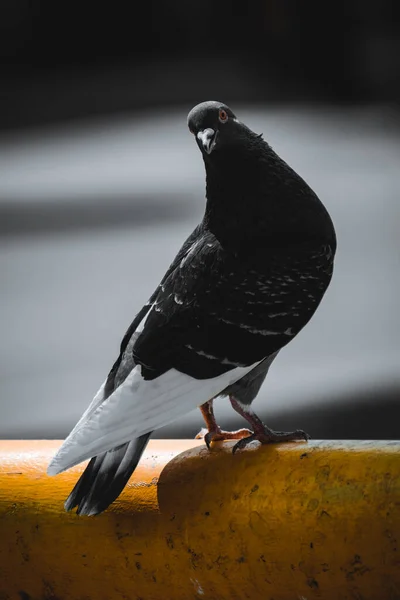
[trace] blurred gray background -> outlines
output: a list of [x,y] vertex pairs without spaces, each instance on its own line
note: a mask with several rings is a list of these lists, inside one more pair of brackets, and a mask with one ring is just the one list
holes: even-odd
[[[204,208],[204,169],[201,156],[186,127],[186,114],[193,105],[209,98],[225,101],[254,131],[262,133],[276,151],[307,180],[329,209],[337,230],[338,250],[334,279],[313,321],[277,358],[254,406],[262,418],[275,429],[305,428],[314,438],[399,438],[400,342],[399,298],[400,294],[400,44],[399,9],[388,3],[283,3],[276,1],[243,5],[208,2],[167,5],[155,1],[135,4],[135,19],[124,13],[81,8],[79,15],[48,2],[4,2],[0,9],[0,58],[2,87],[0,91],[0,273],[1,279],[0,438],[57,438],[66,436],[90,401],[117,356],[120,341],[131,320],[154,289],[181,244],[199,220]],[[198,410],[156,433],[157,437],[193,437],[203,424]],[[225,400],[217,401],[217,414],[224,428],[244,425]]]

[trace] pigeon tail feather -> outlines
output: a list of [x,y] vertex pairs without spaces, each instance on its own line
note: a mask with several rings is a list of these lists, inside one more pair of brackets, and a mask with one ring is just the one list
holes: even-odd
[[119,496],[136,467],[146,447],[152,431],[133,440],[92,458],[65,503],[65,510],[70,511],[77,505],[77,514],[92,516],[102,512]]

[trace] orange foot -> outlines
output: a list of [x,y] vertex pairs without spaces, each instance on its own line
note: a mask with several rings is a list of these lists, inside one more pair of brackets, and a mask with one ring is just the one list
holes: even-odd
[[195,437],[195,439],[204,439],[207,446],[210,449],[211,442],[235,439],[241,440],[250,436],[254,433],[248,429],[244,428],[239,430],[230,432],[222,430],[218,427],[217,429],[213,430],[201,429],[199,433]]

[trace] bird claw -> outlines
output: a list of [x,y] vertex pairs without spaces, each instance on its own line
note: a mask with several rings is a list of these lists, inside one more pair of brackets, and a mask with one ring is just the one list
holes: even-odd
[[210,450],[211,442],[228,440],[235,439],[243,440],[252,435],[252,431],[248,429],[242,429],[235,431],[230,432],[219,429],[209,431],[203,428],[195,437],[195,439],[204,439],[208,449]]
[[204,439],[208,431],[206,428],[203,428],[196,434],[195,439]]
[[311,438],[307,433],[302,430],[298,430],[291,432],[277,432],[267,429],[264,432],[256,433],[242,439],[233,446],[232,453],[235,454],[239,450],[243,449],[250,443],[254,441],[258,441],[262,444],[277,443],[295,441],[307,441]]

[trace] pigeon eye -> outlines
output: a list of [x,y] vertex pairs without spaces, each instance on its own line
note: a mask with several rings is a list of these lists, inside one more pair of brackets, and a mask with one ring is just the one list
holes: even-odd
[[223,109],[220,109],[219,114],[219,120],[223,123],[227,121],[228,120],[228,116],[227,112]]

